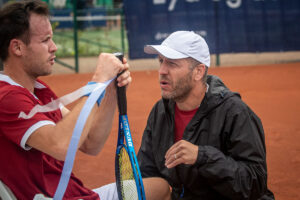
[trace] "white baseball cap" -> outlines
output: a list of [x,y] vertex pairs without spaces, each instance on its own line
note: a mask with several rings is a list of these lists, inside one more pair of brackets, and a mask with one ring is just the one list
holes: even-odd
[[146,45],[144,48],[144,52],[148,54],[159,54],[167,58],[172,59],[180,59],[184,58],[191,57],[200,62],[204,64],[208,67],[210,66],[210,55],[208,46],[205,40],[201,36],[197,34],[192,31],[176,31],[170,35],[163,41],[161,45]]

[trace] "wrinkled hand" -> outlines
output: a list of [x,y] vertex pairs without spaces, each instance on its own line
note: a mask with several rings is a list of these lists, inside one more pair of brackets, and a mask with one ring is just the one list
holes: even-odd
[[195,164],[198,154],[198,146],[195,145],[189,142],[184,140],[180,140],[172,146],[170,148],[167,152],[165,156],[165,166],[168,168],[172,168],[180,164]]
[[[101,53],[98,58],[96,70],[93,76],[92,81],[97,82],[104,82],[109,80],[115,77],[119,73],[125,70],[128,70],[129,67],[128,64],[123,64],[115,55],[106,53]],[[121,83],[126,82],[121,77],[121,80],[123,80]],[[125,77],[126,81],[128,78]]]

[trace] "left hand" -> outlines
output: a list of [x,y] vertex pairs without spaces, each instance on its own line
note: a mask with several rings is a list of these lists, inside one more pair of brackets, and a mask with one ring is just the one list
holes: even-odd
[[198,154],[198,146],[193,144],[189,142],[184,140],[180,140],[172,146],[170,148],[167,152],[165,156],[165,166],[168,168],[172,168],[180,164],[195,164]]

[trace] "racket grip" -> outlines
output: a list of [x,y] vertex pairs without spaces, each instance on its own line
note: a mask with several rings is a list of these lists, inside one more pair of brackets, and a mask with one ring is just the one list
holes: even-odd
[[[127,105],[126,92],[126,88],[125,86],[119,87],[116,85],[117,89],[117,98],[119,113],[121,115],[126,115],[127,113]],[[123,62],[123,57],[124,57],[122,53],[114,53],[114,55],[118,58],[119,58],[120,61]],[[117,76],[117,77],[121,75],[124,71],[120,73]]]

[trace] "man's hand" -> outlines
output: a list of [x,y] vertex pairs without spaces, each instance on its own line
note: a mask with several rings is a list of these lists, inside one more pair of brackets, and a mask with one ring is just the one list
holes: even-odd
[[117,82],[119,87],[126,86],[130,85],[128,84],[131,83],[132,79],[130,75],[129,68],[129,64],[128,66],[127,59],[125,58],[123,58],[124,69],[125,71],[117,78]]
[[[101,53],[98,58],[97,67],[92,79],[92,81],[97,82],[104,82],[109,80],[116,76],[117,76],[117,74],[125,70],[128,70],[129,67],[127,63],[125,64],[121,63],[121,62],[115,55],[106,53]],[[125,80],[121,78],[119,78],[122,80]],[[124,81],[120,82],[123,83]]]
[[170,148],[167,152],[165,156],[165,164],[167,168],[172,168],[180,164],[191,164],[189,165],[195,164],[198,154],[198,146],[195,145],[189,142],[184,140],[180,140],[172,146]]

